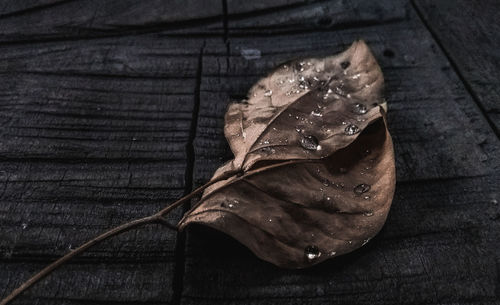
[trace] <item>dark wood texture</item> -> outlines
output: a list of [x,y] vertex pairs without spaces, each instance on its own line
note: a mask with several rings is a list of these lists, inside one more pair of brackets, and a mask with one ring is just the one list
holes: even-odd
[[498,83],[500,76],[500,24],[499,20],[500,2],[495,0],[475,1],[460,0],[456,1],[445,1],[415,0],[415,5],[427,26],[445,51],[471,95],[478,104],[489,122],[493,127],[497,135],[500,135],[500,90]]
[[[0,7],[0,296],[4,296],[47,263],[99,233],[125,221],[150,214],[208,180],[216,168],[232,157],[223,135],[223,117],[228,101],[243,98],[252,84],[279,63],[302,56],[322,56],[340,52],[355,39],[364,38],[376,56],[385,76],[389,109],[388,120],[395,146],[398,183],[390,216],[381,233],[360,250],[309,269],[298,271],[283,270],[261,261],[240,244],[220,233],[197,225],[181,235],[156,225],[129,232],[110,240],[84,254],[33,287],[13,304],[500,304],[500,212],[499,197],[500,165],[498,67],[498,15],[495,1],[485,1],[484,5],[467,1],[296,1],[67,1],[48,0],[42,1],[6,1]],[[174,224],[183,213],[181,208],[168,217]]]

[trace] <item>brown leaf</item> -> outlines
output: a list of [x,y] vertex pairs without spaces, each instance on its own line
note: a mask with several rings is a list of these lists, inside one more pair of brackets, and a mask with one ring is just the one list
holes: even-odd
[[188,212],[179,224],[180,229],[191,223],[204,224],[231,235],[245,245],[259,257],[276,265],[289,268],[303,268],[351,251],[363,245],[381,229],[388,214],[395,187],[395,168],[392,141],[387,129],[381,94],[383,83],[382,73],[375,59],[363,41],[357,41],[346,51],[335,56],[294,61],[279,67],[251,88],[247,102],[230,104],[225,117],[225,135],[236,158],[218,169],[212,179],[233,175],[229,178],[215,183],[206,189],[198,204]]

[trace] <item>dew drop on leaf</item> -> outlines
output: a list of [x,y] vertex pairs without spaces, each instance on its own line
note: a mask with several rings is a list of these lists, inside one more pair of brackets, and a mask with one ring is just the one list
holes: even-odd
[[312,115],[318,117],[322,117],[323,115],[320,111],[319,109],[316,109],[312,111],[311,114]]
[[321,253],[318,248],[317,246],[307,246],[305,249],[305,255],[308,260],[311,261],[319,257],[320,257]]
[[364,193],[370,190],[370,185],[362,183],[353,188],[354,192],[355,193],[359,195]]
[[360,131],[359,127],[353,124],[350,124],[345,128],[344,133],[348,135],[353,135],[359,132]]
[[358,103],[357,102],[354,106],[354,112],[360,114],[365,114],[367,111],[367,107],[365,105]]
[[304,136],[301,140],[301,145],[304,149],[311,150],[317,150],[318,146],[318,141],[315,136],[309,135],[308,136]]

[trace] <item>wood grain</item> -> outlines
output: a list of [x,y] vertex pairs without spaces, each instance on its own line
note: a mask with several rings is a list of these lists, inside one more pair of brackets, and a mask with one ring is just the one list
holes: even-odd
[[415,6],[432,33],[439,41],[442,48],[449,57],[464,84],[480,107],[483,113],[498,136],[500,136],[500,90],[498,84],[500,77],[500,59],[498,50],[500,45],[498,14],[500,10],[500,3],[494,0],[480,1],[438,1],[414,0]]
[[[500,304],[498,281],[500,260],[499,152],[498,125],[497,25],[495,1],[438,1],[308,1],[290,0],[268,1],[215,0],[205,1],[114,1],[28,0],[1,2],[0,15],[0,296],[5,296],[30,275],[75,246],[113,226],[154,212],[208,180],[218,166],[232,157],[223,135],[223,116],[229,101],[243,98],[251,85],[276,65],[297,57],[330,55],[341,51],[356,39],[363,38],[372,49],[384,72],[389,110],[388,121],[395,145],[398,181],[393,207],[383,231],[359,251],[304,271],[282,270],[259,260],[245,248],[224,235],[204,227],[192,227],[184,236],[153,225],[115,237],[81,256],[35,286],[12,304],[423,304]],[[182,213],[181,208],[168,217],[174,224]],[[253,58],[244,58],[247,53],[258,54]]]

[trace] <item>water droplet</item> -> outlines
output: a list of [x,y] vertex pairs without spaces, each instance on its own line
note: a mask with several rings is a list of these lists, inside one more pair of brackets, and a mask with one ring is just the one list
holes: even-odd
[[370,185],[362,183],[358,185],[353,189],[355,193],[359,195],[364,193],[370,190]]
[[25,230],[28,226],[28,224],[26,223],[22,223],[22,225],[21,225],[23,230]]
[[358,126],[357,126],[353,124],[349,124],[344,130],[344,133],[348,135],[353,135],[359,132],[360,131]]
[[350,62],[348,61],[344,61],[340,64],[342,69],[346,69],[350,66]]
[[361,74],[359,73],[354,75],[353,74],[352,79],[359,79]]
[[336,255],[336,251],[331,251],[330,254],[330,256],[332,256]]
[[319,109],[316,109],[312,111],[311,114],[312,115],[318,117],[322,117],[323,115]]
[[288,70],[288,66],[287,65],[283,65],[282,67],[284,70]]
[[360,114],[365,114],[367,111],[367,107],[365,105],[358,103],[357,102],[354,106],[354,112]]
[[272,90],[267,90],[264,92],[264,96],[268,97],[272,96],[273,93]]
[[269,140],[265,140],[264,139],[263,144],[269,144]]
[[69,244],[68,247],[69,250],[72,251],[74,250],[71,244]]
[[374,213],[370,211],[369,212],[365,212],[364,215],[368,217],[370,217],[374,215]]
[[353,242],[354,241],[350,240],[346,242],[349,244],[352,244]]
[[317,246],[307,246],[305,249],[305,255],[308,260],[311,261],[321,256],[321,252],[319,250]]
[[304,149],[311,150],[317,150],[318,145],[318,141],[315,136],[310,135],[308,136],[304,136],[301,140],[301,145]]
[[272,222],[272,219],[270,218],[267,220],[270,222]]
[[335,90],[335,92],[336,94],[341,96],[345,96],[345,94],[344,89],[343,91],[340,87],[336,87]]
[[259,149],[261,150],[260,151],[263,153],[267,154],[271,154],[275,153],[275,149],[271,147],[263,147]]
[[334,185],[335,187],[340,189],[344,188],[345,184],[342,182],[338,182],[334,183]]
[[240,52],[241,56],[242,56],[247,60],[252,60],[261,58],[261,51],[257,49],[242,49]]
[[327,202],[328,201],[331,201],[331,197],[326,197]]
[[371,197],[368,195],[364,196],[365,201],[366,200],[369,200]]
[[324,126],[320,126],[322,127],[320,128],[322,132],[330,133],[331,131],[330,127],[329,129],[327,125],[322,125]]

